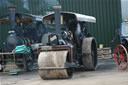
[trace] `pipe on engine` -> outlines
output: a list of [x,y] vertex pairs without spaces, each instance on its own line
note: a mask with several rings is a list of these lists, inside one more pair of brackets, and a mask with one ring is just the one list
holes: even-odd
[[8,7],[9,15],[9,24],[10,22],[11,31],[14,31],[15,25],[15,17],[16,7]]
[[61,6],[55,6],[53,7],[55,11],[54,17],[55,17],[56,30],[56,33],[59,34],[60,34],[60,26],[61,28],[60,24],[61,20],[60,21],[61,17],[60,10],[61,10]]

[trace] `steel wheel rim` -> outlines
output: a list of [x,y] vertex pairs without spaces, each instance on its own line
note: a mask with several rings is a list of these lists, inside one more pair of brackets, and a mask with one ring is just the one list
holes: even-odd
[[114,51],[114,60],[116,64],[119,68],[121,70],[125,70],[127,68],[128,64],[128,54],[126,49],[123,45],[120,45],[116,46],[116,47]]

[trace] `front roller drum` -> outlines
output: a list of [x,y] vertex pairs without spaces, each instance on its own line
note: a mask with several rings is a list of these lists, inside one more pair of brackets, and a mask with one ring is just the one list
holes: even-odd
[[43,79],[64,79],[72,77],[73,69],[64,65],[66,65],[66,63],[70,63],[68,61],[67,54],[68,56],[68,51],[48,51],[46,52],[41,52],[38,59],[39,71],[40,77]]
[[127,68],[128,64],[128,54],[126,49],[123,45],[120,45],[116,46],[116,47],[114,51],[114,60],[116,64],[119,68],[121,70],[125,70]]

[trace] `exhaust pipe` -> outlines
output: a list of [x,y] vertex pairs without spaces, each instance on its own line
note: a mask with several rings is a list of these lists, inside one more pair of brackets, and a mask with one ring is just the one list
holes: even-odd
[[61,17],[61,13],[60,15],[61,7],[62,6],[53,6],[55,13],[54,15],[55,19],[56,29],[56,33],[59,34],[60,34],[60,30],[61,24],[60,26],[61,19],[60,21]]
[[15,25],[15,19],[16,7],[8,7],[9,15],[9,21],[11,29],[11,31],[14,31]]

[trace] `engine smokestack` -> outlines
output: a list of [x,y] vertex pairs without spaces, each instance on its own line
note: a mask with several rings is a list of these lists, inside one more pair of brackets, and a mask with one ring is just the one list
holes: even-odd
[[62,6],[53,6],[55,13],[54,15],[55,19],[56,29],[56,33],[60,33],[60,26],[61,28],[60,24],[61,20],[60,21],[61,17],[61,13],[60,15],[61,7]]
[[14,31],[15,25],[15,19],[16,7],[8,7],[9,15],[9,21],[11,29],[11,31]]

